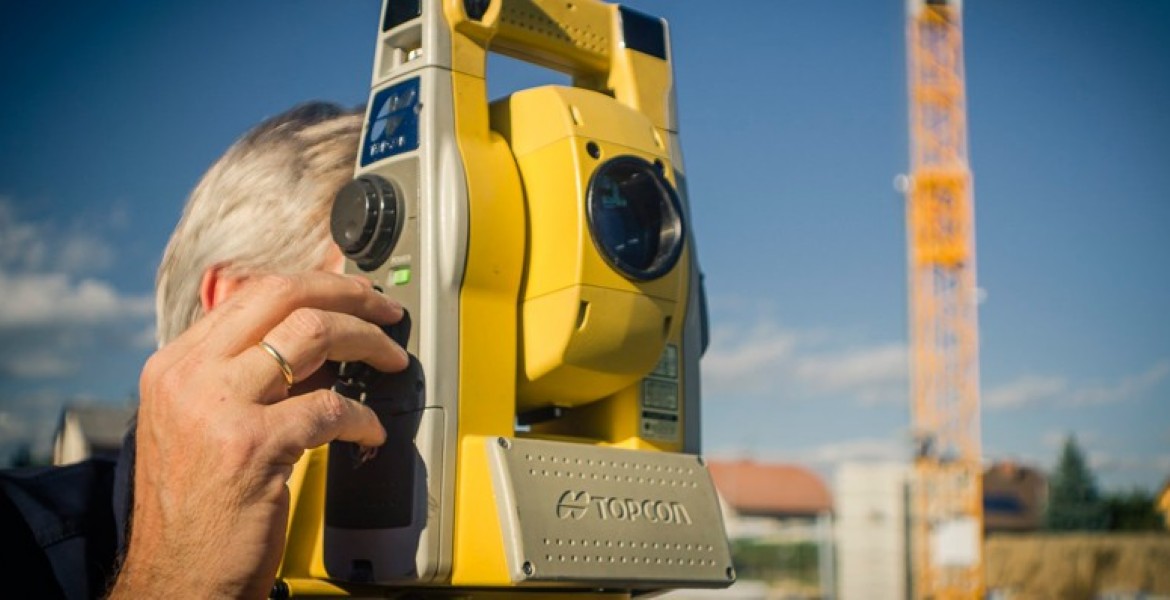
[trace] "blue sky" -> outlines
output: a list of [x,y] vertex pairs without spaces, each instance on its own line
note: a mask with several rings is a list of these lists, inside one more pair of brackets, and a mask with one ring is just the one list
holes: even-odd
[[[844,2],[685,3],[642,0],[631,5],[671,21],[683,141],[696,234],[712,304],[714,342],[704,362],[704,443],[709,455],[800,461],[827,472],[841,460],[901,459],[908,456],[904,202],[891,183],[907,166],[903,2],[851,0]],[[378,10],[375,0],[181,3],[0,2],[0,459],[25,438],[44,448],[62,402],[124,402],[135,391],[138,368],[151,350],[153,273],[186,195],[204,169],[246,128],[302,100],[327,99],[353,105],[366,101]],[[1105,487],[1161,486],[1170,472],[1170,193],[1170,3],[1033,0],[1029,2],[966,2],[968,102],[977,221],[981,314],[984,447],[988,459],[1012,458],[1050,467],[1063,434],[1076,433]],[[559,78],[498,61],[490,71],[494,94]]]

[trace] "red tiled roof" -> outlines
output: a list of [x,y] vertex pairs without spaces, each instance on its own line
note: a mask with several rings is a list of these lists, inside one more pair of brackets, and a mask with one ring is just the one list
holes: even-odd
[[746,514],[767,515],[812,515],[833,509],[831,496],[822,479],[809,470],[799,466],[784,464],[763,464],[748,460],[728,461],[710,460],[708,464],[716,487],[726,502],[738,512]]

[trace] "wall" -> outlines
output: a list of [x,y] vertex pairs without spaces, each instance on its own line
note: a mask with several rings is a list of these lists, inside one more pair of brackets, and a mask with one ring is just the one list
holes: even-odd
[[835,486],[838,589],[841,600],[898,599],[908,596],[906,488],[910,472],[908,466],[901,464],[843,464],[837,469]]
[[74,415],[67,413],[55,440],[53,465],[65,465],[83,461],[91,455],[90,448],[78,421]]

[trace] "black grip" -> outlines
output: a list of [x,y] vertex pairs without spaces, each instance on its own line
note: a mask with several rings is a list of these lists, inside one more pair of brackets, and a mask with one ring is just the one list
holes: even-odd
[[398,322],[387,326],[383,326],[383,329],[401,348],[406,349],[409,341],[412,329],[412,322],[410,313],[403,307],[403,316]]
[[[344,396],[354,399],[362,399],[378,386],[381,380],[386,374],[377,370],[363,362],[352,361],[339,363],[337,379],[332,389]],[[403,316],[397,323],[381,326],[382,331],[405,350],[411,334],[412,324],[409,312],[403,309]]]

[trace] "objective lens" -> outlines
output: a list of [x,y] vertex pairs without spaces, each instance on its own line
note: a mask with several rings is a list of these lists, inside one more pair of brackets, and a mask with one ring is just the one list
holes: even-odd
[[632,156],[618,156],[603,163],[592,176],[587,195],[588,219],[594,242],[610,265],[628,277],[640,280],[650,280],[660,277],[673,268],[681,251],[683,238],[683,223],[677,197],[672,187],[648,161]]

